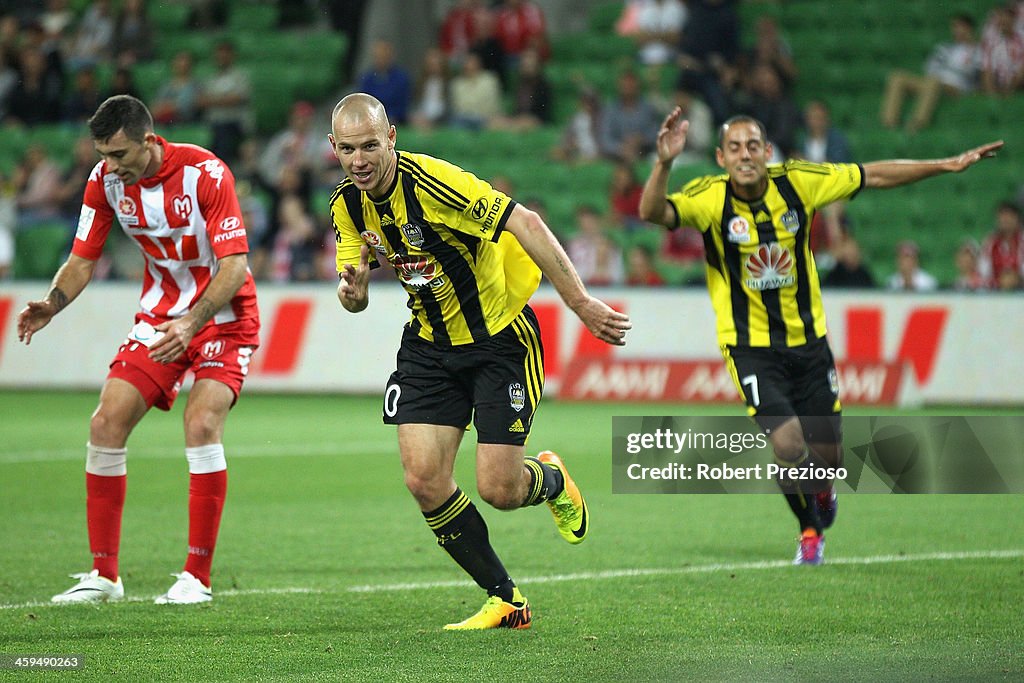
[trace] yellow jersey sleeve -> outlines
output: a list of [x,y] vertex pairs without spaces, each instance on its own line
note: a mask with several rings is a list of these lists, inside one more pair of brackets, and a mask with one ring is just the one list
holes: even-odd
[[406,160],[422,168],[423,174],[418,177],[423,194],[433,199],[431,207],[436,214],[430,218],[453,229],[479,238],[496,242],[514,205],[510,198],[473,174],[443,160],[423,155],[406,154]]
[[818,208],[839,200],[852,198],[863,187],[864,176],[862,167],[858,164],[815,163],[792,159],[784,164],[785,173],[802,199],[811,207]]
[[689,182],[678,191],[667,196],[667,200],[674,209],[677,219],[676,227],[692,226],[704,233],[720,221],[724,187],[727,180],[726,174],[717,176],[703,176]]
[[[331,206],[331,213],[336,242],[336,264],[339,274],[343,269],[344,265],[348,264],[355,265],[359,264],[361,246],[365,244],[357,229],[354,222],[347,209],[344,199],[339,192]],[[377,264],[374,257],[371,253],[370,260],[372,265]]]

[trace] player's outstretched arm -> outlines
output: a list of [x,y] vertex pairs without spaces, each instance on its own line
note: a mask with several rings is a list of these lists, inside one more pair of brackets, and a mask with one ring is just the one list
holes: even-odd
[[668,181],[673,161],[684,150],[689,123],[682,119],[681,109],[677,106],[665,119],[658,133],[656,141],[657,157],[650,174],[644,186],[639,207],[639,215],[642,220],[674,228],[675,214],[669,206],[666,199]]
[[369,257],[369,247],[365,244],[360,247],[360,258],[358,266],[346,263],[339,275],[340,279],[337,291],[338,298],[343,307],[350,312],[356,313],[365,310],[368,305]]
[[161,363],[167,363],[173,361],[185,351],[193,338],[199,331],[214,315],[228,304],[245,282],[248,268],[247,257],[245,253],[227,255],[219,259],[217,271],[209,283],[201,298],[190,308],[189,312],[179,318],[161,323],[154,328],[165,334],[150,346],[149,358]]
[[988,143],[966,151],[959,155],[943,159],[927,160],[895,160],[872,162],[863,165],[865,177],[865,187],[874,188],[890,188],[912,183],[925,178],[946,173],[958,173],[985,159],[994,157],[1004,144],[1001,140]]
[[59,268],[52,281],[48,296],[44,300],[29,301],[26,306],[19,314],[17,320],[18,339],[28,345],[34,333],[46,326],[54,316],[62,310],[81,293],[90,281],[94,271],[96,262],[72,254],[64,264]]
[[627,315],[616,311],[600,300],[589,294],[564,250],[538,214],[517,204],[505,225],[505,230],[514,235],[529,255],[556,289],[563,300],[595,337],[607,343],[620,346],[625,345],[625,332],[632,327]]

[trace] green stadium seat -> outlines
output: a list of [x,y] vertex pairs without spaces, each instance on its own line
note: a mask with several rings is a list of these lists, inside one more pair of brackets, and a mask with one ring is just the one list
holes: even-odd
[[613,33],[615,25],[622,11],[625,2],[619,1],[592,3],[589,9],[589,27],[592,32],[609,34]]
[[18,230],[15,234],[15,254],[13,266],[13,275],[15,279],[51,279],[67,255],[74,232],[74,226],[63,221],[53,222]]
[[176,32],[185,30],[185,23],[191,10],[188,3],[166,2],[156,2],[147,4],[147,15],[162,36]]
[[202,147],[208,147],[212,138],[212,134],[209,126],[201,123],[193,123],[189,124],[176,124],[168,127],[161,132],[164,137],[176,143],[188,143],[198,145]]
[[233,33],[240,34],[251,32],[262,32],[273,31],[277,23],[278,15],[278,9],[275,3],[237,2],[232,3],[228,18],[228,27]]

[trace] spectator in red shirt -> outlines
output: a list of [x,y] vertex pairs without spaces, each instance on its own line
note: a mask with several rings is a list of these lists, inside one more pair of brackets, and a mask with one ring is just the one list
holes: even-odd
[[996,213],[996,230],[984,240],[981,251],[980,270],[992,288],[1016,288],[1007,286],[1008,283],[1018,283],[1024,274],[1024,226],[1022,222],[1021,209],[1011,202],[1003,201],[998,205]]
[[643,224],[639,216],[639,206],[644,186],[638,180],[631,163],[623,161],[618,161],[615,166],[609,190],[609,201],[611,212],[611,216],[615,222],[629,230],[636,228]]
[[653,256],[650,250],[640,245],[635,245],[629,248],[626,257],[626,285],[631,286],[642,286],[653,287],[665,285],[665,281],[656,268]]
[[439,36],[439,46],[451,65],[456,65],[460,64],[465,55],[480,39],[482,30],[480,24],[480,20],[484,14],[490,13],[489,9],[483,5],[482,0],[460,0],[446,14],[441,26]]
[[528,47],[534,47],[543,61],[550,57],[550,48],[547,40],[545,18],[540,6],[530,0],[505,0],[496,11],[496,22],[495,33],[506,55],[507,69],[510,73],[516,68],[520,54]]

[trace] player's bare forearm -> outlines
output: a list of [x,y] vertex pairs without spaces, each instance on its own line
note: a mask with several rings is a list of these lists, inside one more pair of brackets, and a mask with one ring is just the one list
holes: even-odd
[[54,316],[61,311],[82,292],[92,278],[96,262],[72,254],[65,263],[59,268],[52,281],[47,297],[41,300],[28,302],[25,309],[20,312],[17,321],[18,339],[29,345],[34,333],[46,326]]
[[666,227],[673,227],[674,214],[669,207],[666,199],[668,182],[671,166],[671,162],[656,161],[644,186],[639,206],[639,217],[645,221],[662,225]]
[[211,280],[199,301],[192,305],[189,311],[180,318],[161,323],[154,328],[164,333],[150,348],[149,357],[155,361],[163,363],[171,362],[184,353],[191,341],[203,326],[228,304],[244,283],[247,275],[247,258],[245,253],[231,255],[218,259],[218,271]]
[[562,247],[543,221],[536,213],[517,205],[504,228],[513,234],[555,288],[565,303],[580,319],[594,336],[607,343],[620,346],[625,344],[625,332],[632,327],[627,316],[612,309],[603,302],[589,294],[578,274]]
[[520,205],[516,205],[504,228],[513,235],[551,283],[567,305],[575,311],[586,302],[589,296],[579,276],[564,249],[543,221],[540,216]]
[[864,164],[865,186],[871,188],[887,188],[896,187],[934,176],[946,173],[958,173],[985,159],[994,157],[1003,145],[1003,141],[994,141],[966,151],[959,155],[943,159],[925,160],[894,160],[874,162]]
[[247,255],[243,253],[230,255],[219,259],[217,272],[211,280],[202,297],[191,308],[186,317],[190,319],[194,327],[194,331],[197,331],[210,320],[223,308],[228,304],[245,282],[247,274]]

